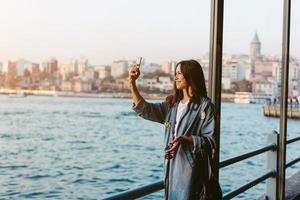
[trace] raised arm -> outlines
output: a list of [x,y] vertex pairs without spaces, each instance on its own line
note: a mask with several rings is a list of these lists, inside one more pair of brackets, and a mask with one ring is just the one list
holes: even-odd
[[139,66],[136,64],[135,64],[131,66],[129,70],[129,83],[131,90],[132,98],[135,105],[137,105],[143,98],[140,94],[136,85],[136,81],[138,78],[140,74]]
[[133,102],[134,102],[133,109],[138,115],[146,119],[160,123],[164,123],[168,108],[165,102],[159,103],[152,103],[146,102],[142,96],[140,94],[136,85],[136,81],[138,78],[140,74],[139,67],[135,64],[134,63],[129,70],[129,83],[130,85]]

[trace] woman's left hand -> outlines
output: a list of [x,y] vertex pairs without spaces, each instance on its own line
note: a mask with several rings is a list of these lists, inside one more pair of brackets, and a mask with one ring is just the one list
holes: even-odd
[[191,136],[182,135],[182,136],[177,137],[173,140],[169,146],[170,147],[166,152],[166,154],[172,155],[172,157],[175,153],[178,147],[181,142],[186,142],[192,145],[193,145],[193,141]]

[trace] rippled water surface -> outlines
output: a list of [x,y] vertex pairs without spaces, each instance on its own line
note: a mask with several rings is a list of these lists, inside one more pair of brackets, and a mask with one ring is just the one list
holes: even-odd
[[[147,121],[140,118],[131,110],[131,101],[122,99],[90,99],[78,98],[44,97],[9,98],[5,96],[0,96],[0,197],[6,199],[100,199],[116,193],[158,181],[163,178],[163,126],[157,123]],[[267,134],[279,129],[279,120],[274,118],[265,118],[262,114],[262,105],[244,105],[223,103],[222,110],[221,160],[229,158],[266,145]],[[220,178],[223,192],[226,193],[265,173],[266,169],[265,162],[266,154],[251,159],[225,168],[220,171]],[[237,199],[254,199],[264,192],[265,184],[261,184],[238,196]],[[299,135],[300,121],[288,120],[289,139]],[[300,144],[288,147],[288,161],[299,156]],[[162,199],[162,192],[158,192],[142,199]],[[287,175],[289,176],[299,170],[299,164],[287,170]]]

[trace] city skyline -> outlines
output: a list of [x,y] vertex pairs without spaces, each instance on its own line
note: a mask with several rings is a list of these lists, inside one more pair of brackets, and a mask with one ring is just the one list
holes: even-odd
[[[110,64],[115,60],[124,59],[131,60],[141,56],[145,57],[150,61],[161,63],[165,60],[171,59],[178,60],[189,58],[198,58],[208,53],[209,45],[209,22],[210,0],[200,1],[191,0],[187,3],[180,1],[162,1],[140,2],[135,0],[106,2],[107,1],[74,1],[71,5],[69,1],[42,1],[31,0],[19,1],[14,0],[10,1],[2,1],[2,9],[0,13],[1,32],[0,43],[0,61],[23,59],[24,58],[33,62],[39,62],[54,57],[64,63],[83,56],[89,59],[90,64]],[[240,2],[236,0],[224,3],[224,53],[233,54],[249,54],[249,43],[256,31],[262,43],[262,55],[281,55],[282,7],[282,0],[273,0]],[[291,36],[291,54],[300,58],[300,39],[295,36],[300,34],[299,30],[295,25],[300,19],[299,14],[292,12]],[[293,11],[300,7],[296,0],[293,4]]]

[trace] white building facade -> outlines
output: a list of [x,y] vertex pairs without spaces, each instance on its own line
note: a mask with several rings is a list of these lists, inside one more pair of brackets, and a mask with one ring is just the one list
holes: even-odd
[[115,78],[125,74],[126,73],[128,73],[129,65],[128,66],[128,61],[122,60],[120,61],[114,61],[111,66],[111,75]]

